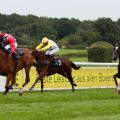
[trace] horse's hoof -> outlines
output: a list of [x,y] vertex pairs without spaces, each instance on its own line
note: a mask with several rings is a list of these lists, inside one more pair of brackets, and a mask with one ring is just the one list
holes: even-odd
[[73,85],[76,86],[78,85],[74,83]]
[[33,88],[29,88],[30,91],[34,89]]
[[3,92],[2,95],[7,95],[7,93],[5,92]]
[[20,85],[17,83],[15,83],[16,88],[18,86]]
[[15,88],[11,86],[10,89],[14,90],[13,89]]
[[120,90],[115,90],[115,93],[120,94]]
[[22,96],[22,93],[19,93],[19,96]]

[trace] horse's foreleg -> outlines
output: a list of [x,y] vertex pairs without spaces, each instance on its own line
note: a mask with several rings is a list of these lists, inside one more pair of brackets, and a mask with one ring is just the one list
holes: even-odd
[[113,76],[115,83],[117,91],[116,89],[115,92],[120,93],[120,87],[117,81],[117,78],[120,78],[120,73],[118,73]]
[[26,71],[26,76],[25,83],[22,85],[23,89],[26,85],[27,84],[30,82],[29,71]]
[[13,85],[15,84],[16,75],[15,74],[13,75],[12,76],[11,84],[9,85],[9,89],[13,89]]
[[9,91],[9,85],[11,78],[11,74],[8,74],[8,75],[6,79],[5,92],[4,90],[3,95],[6,95]]
[[20,89],[19,94],[21,96],[25,86],[30,82],[29,71],[30,73],[30,67],[32,66],[27,66],[29,67],[25,67],[26,78],[25,81]]
[[113,77],[115,82],[116,88],[118,86],[117,79],[116,79],[118,75],[116,73]]
[[33,84],[29,89],[30,90],[32,90],[35,86],[37,82],[41,79],[40,76],[41,75],[39,75]]
[[44,86],[43,82],[43,78],[40,79],[41,83],[41,94],[43,92],[43,88]]
[[42,72],[38,73],[39,75],[32,86],[31,86],[29,90],[32,90],[36,84],[40,79],[41,82],[41,94],[43,91],[43,86],[44,88],[43,81],[43,77],[48,75],[48,71],[47,70],[43,70],[45,71],[40,71]]

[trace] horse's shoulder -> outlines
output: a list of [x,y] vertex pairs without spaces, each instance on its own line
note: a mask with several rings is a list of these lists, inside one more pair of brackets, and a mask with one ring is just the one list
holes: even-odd
[[9,56],[7,54],[4,50],[0,48],[0,56],[3,56],[1,55],[6,56],[4,55]]

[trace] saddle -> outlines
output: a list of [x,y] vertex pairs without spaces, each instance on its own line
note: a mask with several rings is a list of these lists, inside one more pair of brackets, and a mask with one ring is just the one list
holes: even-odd
[[57,67],[61,66],[61,61],[58,57],[54,57],[54,55],[50,55],[50,58],[52,65]]
[[[16,52],[13,52],[12,56],[14,60],[17,60],[21,57],[24,52],[22,49],[23,48],[18,48],[14,51]],[[8,54],[10,54],[11,49],[10,51],[10,49],[6,50],[3,48],[4,51]]]
[[17,48],[13,54],[14,59],[19,59],[22,55],[24,52],[22,48]]

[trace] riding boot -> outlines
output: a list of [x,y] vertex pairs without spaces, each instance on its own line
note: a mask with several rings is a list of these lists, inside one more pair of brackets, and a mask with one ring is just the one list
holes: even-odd
[[59,66],[60,65],[58,59],[53,56],[55,55],[51,55],[52,60],[52,64],[55,66]]

